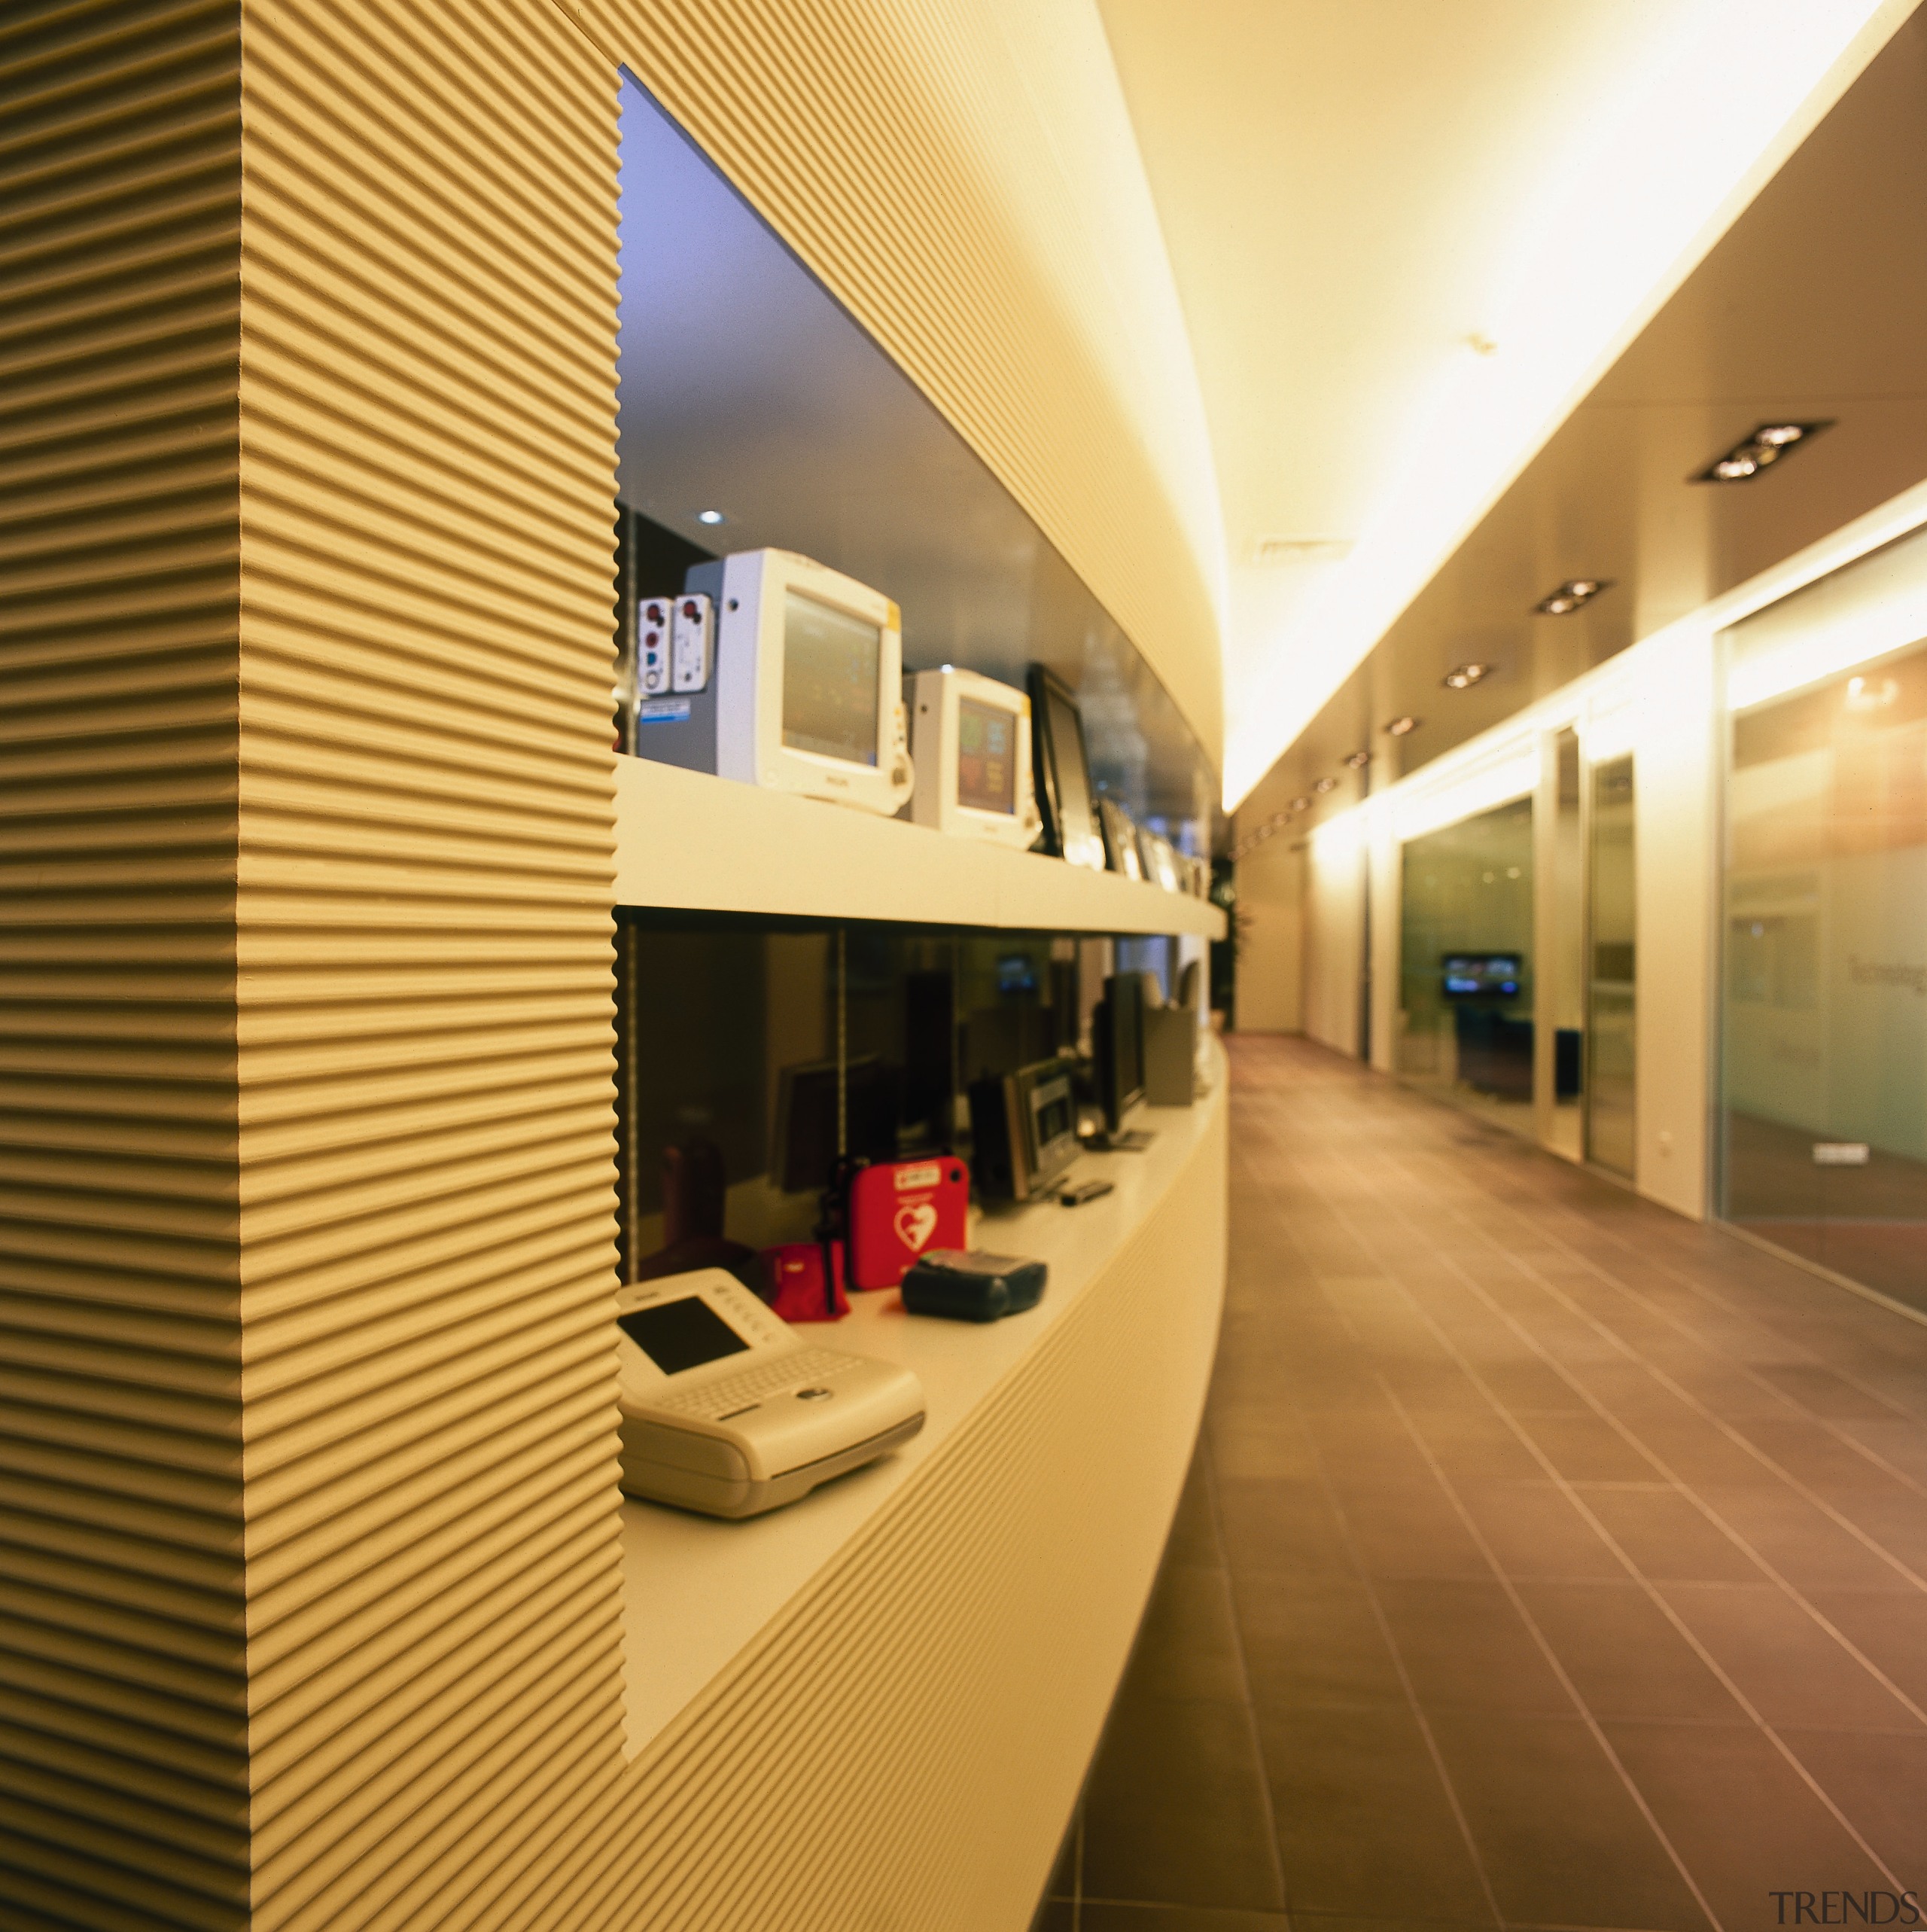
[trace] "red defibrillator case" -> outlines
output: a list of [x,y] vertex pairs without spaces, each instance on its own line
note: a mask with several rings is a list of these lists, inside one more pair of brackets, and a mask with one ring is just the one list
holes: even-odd
[[899,1287],[908,1269],[927,1250],[967,1248],[969,1172],[965,1163],[953,1154],[876,1164],[857,1169],[848,1181],[846,1223],[850,1284],[861,1291]]

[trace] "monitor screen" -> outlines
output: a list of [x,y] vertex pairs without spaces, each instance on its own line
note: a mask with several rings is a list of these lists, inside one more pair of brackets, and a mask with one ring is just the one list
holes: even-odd
[[747,1349],[749,1345],[699,1296],[693,1295],[641,1308],[618,1317],[618,1325],[665,1375],[674,1374]]
[[883,636],[878,626],[793,590],[785,592],[782,742],[788,748],[873,767],[878,764],[878,689]]
[[1068,1081],[1055,1080],[1033,1090],[1031,1099],[1034,1147],[1031,1151],[1033,1166],[1038,1165],[1042,1152],[1065,1135],[1076,1133],[1075,1105]]
[[1084,756],[1080,716],[1075,705],[1052,687],[1047,696],[1064,856],[1075,863],[1103,866],[1102,836],[1097,824]]
[[959,698],[957,794],[959,805],[981,810],[1015,815],[1017,716],[1009,710],[966,697]]
[[1443,991],[1448,998],[1511,998],[1519,992],[1521,980],[1521,956],[1516,954],[1453,954],[1446,955],[1443,962]]

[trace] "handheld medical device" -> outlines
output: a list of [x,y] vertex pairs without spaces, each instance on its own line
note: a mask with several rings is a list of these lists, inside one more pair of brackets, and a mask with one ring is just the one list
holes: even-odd
[[797,1500],[823,1483],[874,1460],[915,1435],[924,1422],[924,1394],[915,1374],[898,1366],[817,1346],[798,1335],[732,1276],[720,1269],[703,1269],[619,1289],[617,1305],[622,1489],[628,1494],[729,1518],[745,1518]]
[[1041,1300],[1047,1283],[1047,1266],[1043,1262],[984,1251],[951,1249],[934,1251],[924,1256],[907,1272],[902,1285],[902,1304],[908,1313],[985,1323],[1030,1309]]
[[685,629],[680,659],[671,648],[671,694],[638,702],[635,745],[639,756],[893,816],[912,795],[913,777],[902,696],[900,612],[892,600],[845,575],[790,553],[766,548],[693,565],[685,577],[685,598],[710,599],[714,619],[711,674],[699,686],[697,628]]
[[914,822],[948,833],[979,837],[1021,850],[1034,844],[1043,827],[1034,794],[1029,699],[1024,693],[975,672],[952,666],[918,672],[910,681],[912,754],[917,780],[911,808]]

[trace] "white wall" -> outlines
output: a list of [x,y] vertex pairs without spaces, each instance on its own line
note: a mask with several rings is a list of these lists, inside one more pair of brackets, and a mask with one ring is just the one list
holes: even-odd
[[1355,812],[1320,826],[1310,840],[1306,896],[1306,937],[1304,955],[1304,1030],[1310,1038],[1350,1056],[1358,1053],[1364,914],[1365,867],[1359,841],[1363,827]]
[[1304,980],[1306,859],[1302,843],[1279,837],[1266,840],[1238,861],[1235,873],[1239,943],[1236,973],[1235,1029],[1241,1032],[1296,1033],[1304,1028]]

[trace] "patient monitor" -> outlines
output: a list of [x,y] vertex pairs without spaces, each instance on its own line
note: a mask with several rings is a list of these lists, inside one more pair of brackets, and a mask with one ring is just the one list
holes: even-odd
[[911,814],[915,823],[945,831],[1027,850],[1043,828],[1034,796],[1029,699],[1024,693],[970,670],[945,666],[918,673],[910,682],[913,750],[917,779]]

